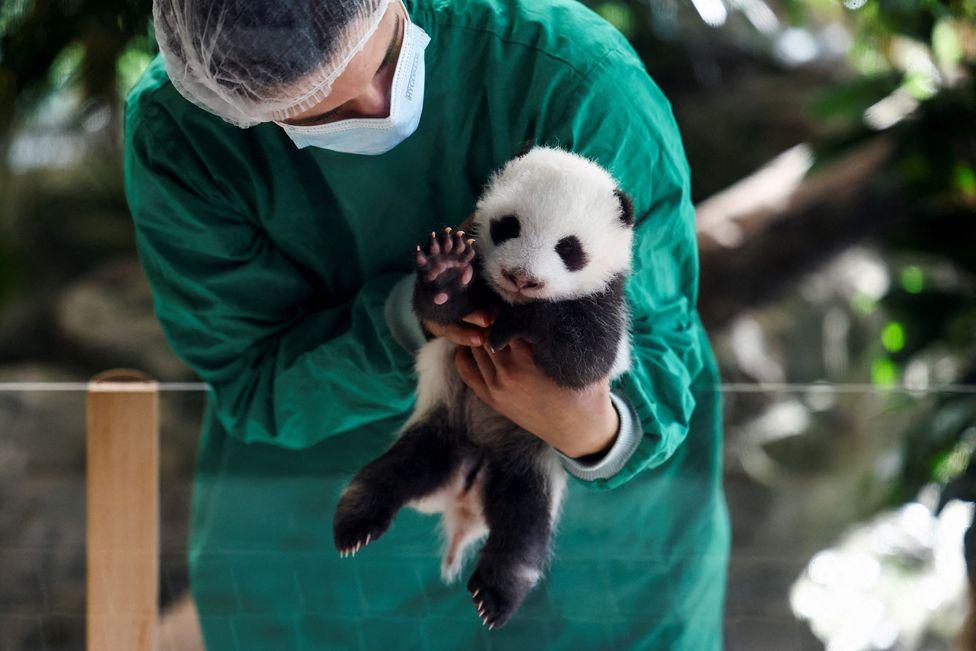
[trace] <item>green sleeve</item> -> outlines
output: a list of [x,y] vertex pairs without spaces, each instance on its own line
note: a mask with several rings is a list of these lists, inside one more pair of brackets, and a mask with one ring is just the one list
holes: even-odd
[[612,389],[627,400],[637,415],[641,440],[622,467],[612,476],[590,480],[575,477],[588,487],[605,490],[621,485],[641,471],[664,463],[686,438],[696,401],[690,387],[703,365],[696,313],[698,266],[693,207],[690,197],[689,171],[670,104],[625,43],[611,50],[584,75],[555,132],[549,135],[548,142],[580,153],[608,168],[635,204],[634,271],[624,287],[631,309],[631,369],[613,382]]
[[229,433],[248,442],[263,442],[290,448],[308,447],[327,437],[408,411],[413,401],[412,356],[394,338],[384,317],[384,303],[393,285],[405,275],[393,272],[368,279],[348,300],[337,300],[307,271],[286,256],[214,183],[199,153],[208,144],[187,138],[163,111],[126,120],[125,189],[135,225],[138,252],[152,290],[157,315],[172,348],[213,390],[217,417]]

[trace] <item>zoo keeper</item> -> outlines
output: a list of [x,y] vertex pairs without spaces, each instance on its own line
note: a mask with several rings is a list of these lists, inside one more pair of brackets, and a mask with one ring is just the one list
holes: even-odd
[[[299,649],[719,649],[730,530],[721,484],[721,421],[715,361],[697,310],[698,263],[688,167],[670,105],[624,37],[581,3],[559,0],[154,0],[154,28],[161,51],[126,99],[124,178],[142,264],[152,288],[156,312],[173,350],[211,387],[195,473],[189,552],[190,582],[208,649],[273,651]],[[532,432],[558,450],[571,479],[550,572],[504,629],[484,628],[462,583],[445,587],[439,579],[437,519],[404,510],[387,534],[353,559],[341,559],[332,544],[331,521],[340,491],[358,469],[389,445],[415,401],[414,353],[426,338],[411,308],[413,247],[434,229],[458,223],[470,213],[487,179],[528,141],[574,150],[604,165],[633,199],[636,217],[634,273],[625,286],[632,309],[632,369],[574,398],[555,386],[497,386],[490,397],[505,416],[521,423],[539,412],[553,414]],[[484,323],[476,313],[465,326],[427,329],[467,346],[481,344]],[[480,378],[468,347],[455,358],[465,382],[476,387]],[[533,406],[509,398],[527,390],[541,396]]]

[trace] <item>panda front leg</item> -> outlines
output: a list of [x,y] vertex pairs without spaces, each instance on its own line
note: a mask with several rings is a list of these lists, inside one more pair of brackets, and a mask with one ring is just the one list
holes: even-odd
[[485,516],[490,534],[481,551],[476,569],[467,584],[467,588],[485,625],[492,629],[504,626],[541,577],[550,552],[554,518],[564,485],[558,485],[548,473],[533,464],[513,464],[509,461],[495,460],[488,464],[483,499]]
[[463,317],[478,308],[475,287],[475,261],[476,251],[474,238],[464,239],[464,231],[456,231],[448,227],[439,235],[433,231],[423,247],[418,245],[415,256],[417,275],[413,299],[414,311],[420,319],[446,325],[460,323]]
[[428,415],[409,426],[386,452],[361,469],[342,493],[334,518],[333,529],[335,546],[343,556],[356,553],[363,547],[381,536],[389,527],[396,513],[408,502],[422,498],[436,491],[448,482],[462,462],[466,451],[463,435],[449,426],[446,406],[439,406],[432,409]]

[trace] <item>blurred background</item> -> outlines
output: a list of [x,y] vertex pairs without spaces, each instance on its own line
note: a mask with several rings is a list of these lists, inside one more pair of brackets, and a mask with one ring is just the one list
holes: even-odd
[[[964,624],[968,607],[967,557],[976,564],[976,533],[965,539],[976,495],[976,279],[976,1],[966,0],[635,0],[587,3],[626,34],[673,105],[692,169],[701,256],[701,310],[719,355],[727,419],[726,485],[734,532],[726,621],[726,643],[733,649],[921,649],[976,648]],[[84,394],[18,390],[10,383],[83,381],[110,366],[136,367],[170,382],[194,377],[169,351],[154,319],[149,292],[138,265],[121,182],[121,99],[155,54],[147,2],[132,0],[4,0],[0,5],[0,650],[80,649],[84,639]],[[163,543],[161,604],[185,615],[187,511],[202,394],[173,392],[163,398]]]

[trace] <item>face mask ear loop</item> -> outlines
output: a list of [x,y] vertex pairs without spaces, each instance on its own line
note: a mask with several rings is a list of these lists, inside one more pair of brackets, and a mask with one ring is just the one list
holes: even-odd
[[[404,83],[403,76],[410,73],[405,70],[405,55],[412,54],[413,50],[412,45],[413,34],[411,29],[412,25],[408,13],[406,21],[403,27],[403,35],[397,57],[396,67],[390,89],[390,103],[389,118],[392,120],[398,111],[400,102],[400,93],[398,92],[398,84]],[[407,39],[412,39],[409,43]]]

